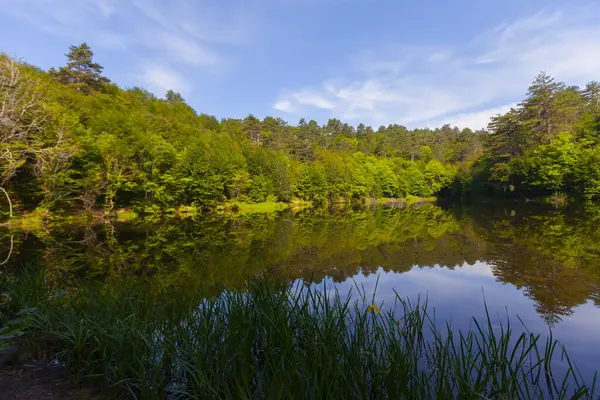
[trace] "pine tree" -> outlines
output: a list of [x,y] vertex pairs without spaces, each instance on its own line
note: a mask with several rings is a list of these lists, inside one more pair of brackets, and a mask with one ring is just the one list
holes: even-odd
[[555,79],[542,70],[536,77],[529,87],[526,100],[522,103],[525,113],[525,123],[528,129],[534,136],[538,143],[549,143],[553,138],[556,132],[554,121],[556,115],[555,104],[555,96],[557,92],[564,90],[565,86],[563,82],[555,82]]
[[66,66],[62,67],[57,71],[52,68],[49,72],[53,77],[62,83],[73,87],[77,90],[88,94],[92,90],[100,90],[104,83],[111,82],[107,78],[102,76],[103,67],[98,63],[94,63],[93,58],[94,54],[88,44],[84,42],[78,46],[73,45],[69,47],[69,51],[66,55],[68,61]]
[[593,81],[588,83],[582,93],[585,100],[587,106],[592,112],[596,114],[600,113],[600,82],[596,81]]
[[246,136],[250,141],[256,145],[262,145],[262,139],[261,124],[260,120],[250,113],[243,121],[244,128],[244,132]]
[[499,115],[492,118],[488,128],[491,134],[488,143],[488,149],[492,157],[495,162],[505,162],[514,157],[522,155],[528,145],[521,124],[521,114],[519,110],[512,109],[504,115]]
[[180,93],[176,92],[172,90],[168,90],[165,96],[166,101],[171,104],[180,103],[185,103],[185,100]]

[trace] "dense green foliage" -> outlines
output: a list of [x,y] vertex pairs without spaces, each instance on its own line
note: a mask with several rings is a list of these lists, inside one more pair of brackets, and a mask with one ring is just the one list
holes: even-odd
[[557,82],[545,73],[540,73],[529,88],[526,99],[506,114],[493,118],[489,126],[491,134],[488,141],[486,155],[474,172],[476,185],[491,187],[505,191],[526,192],[534,194],[548,194],[558,192],[576,194],[589,199],[600,199],[600,84],[594,81],[587,84],[583,90],[574,86],[568,86],[561,82]]
[[[448,325],[441,328],[428,316],[426,304],[404,302],[397,296],[393,304],[372,304],[362,292],[356,301],[303,285],[279,288],[276,284],[261,281],[248,284],[246,293],[225,293],[217,298],[185,297],[179,291],[155,298],[142,286],[125,287],[115,286],[106,290],[85,288],[66,294],[50,293],[38,271],[20,279],[20,287],[9,296],[22,311],[4,331],[5,337],[19,333],[23,344],[56,357],[72,371],[76,380],[95,380],[120,397],[150,399],[190,398],[315,399],[419,399],[508,398],[531,399],[546,398],[567,399],[576,398],[593,399],[595,378],[586,383],[561,346],[550,337],[545,340],[531,333],[514,334],[508,321],[487,315],[487,322],[474,320],[467,331],[457,332]],[[566,368],[556,372],[558,356]]]
[[475,135],[467,131],[459,140],[457,130],[411,132],[400,126],[383,127],[377,132],[363,125],[356,129],[335,119],[321,127],[314,121],[301,120],[297,126],[290,126],[282,120],[270,117],[260,120],[251,115],[243,119],[227,119],[220,121],[210,116],[196,113],[179,94],[169,90],[164,100],[138,88],[123,90],[101,76],[102,67],[93,61],[93,54],[87,45],[71,46],[66,66],[48,73],[4,57],[0,58],[1,98],[11,100],[3,103],[0,145],[0,169],[3,185],[22,209],[103,208],[108,212],[120,207],[131,207],[148,212],[164,210],[186,204],[207,207],[226,200],[250,202],[305,200],[319,203],[345,201],[367,197],[431,196],[452,182],[455,169],[438,140],[465,146]]
[[557,82],[543,73],[536,78],[523,102],[506,114],[492,118],[489,131],[452,128],[448,125],[435,129],[408,129],[400,125],[381,126],[376,130],[360,123],[356,128],[333,118],[324,125],[302,119],[294,126],[274,117],[218,120],[212,116],[196,113],[178,93],[169,90],[163,100],[140,88],[121,89],[102,76],[102,66],[94,61],[92,50],[85,44],[70,47],[67,65],[47,72],[0,55],[0,166],[1,184],[22,210],[79,208],[87,210],[102,207],[107,213],[124,206],[147,212],[163,211],[186,204],[206,208],[228,200],[243,202],[288,201],[295,199],[317,203],[345,202],[368,197],[402,198],[408,195],[427,197],[442,192],[457,195],[495,191],[520,194],[571,193],[591,199],[600,197],[600,84],[590,82],[583,90]]

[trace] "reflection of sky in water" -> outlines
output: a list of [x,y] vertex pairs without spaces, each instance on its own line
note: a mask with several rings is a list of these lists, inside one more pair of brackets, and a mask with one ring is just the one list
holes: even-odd
[[[414,267],[411,271],[400,274],[379,269],[377,274],[366,275],[358,274],[351,279],[334,285],[343,297],[351,290],[356,293],[355,284],[364,288],[367,298],[371,298],[379,277],[376,296],[376,303],[394,307],[395,291],[402,297],[416,301],[419,296],[423,299],[427,297],[430,313],[435,309],[436,322],[451,321],[453,328],[465,329],[469,327],[471,317],[476,317],[480,322],[485,319],[484,297],[494,322],[499,320],[498,315],[504,322],[508,312],[513,330],[520,335],[523,326],[516,317],[520,317],[530,332],[545,336],[549,330],[546,321],[536,312],[533,301],[525,296],[522,291],[511,284],[499,283],[495,278],[489,265],[479,262],[471,266],[467,265],[453,270],[439,267],[423,268]],[[554,337],[565,346],[571,358],[587,379],[593,372],[600,369],[600,312],[591,301],[574,309],[573,315],[565,317],[552,329]],[[333,282],[327,279],[326,286],[332,289]]]

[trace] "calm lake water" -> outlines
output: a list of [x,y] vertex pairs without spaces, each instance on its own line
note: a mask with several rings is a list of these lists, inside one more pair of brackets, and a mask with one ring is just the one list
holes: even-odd
[[167,292],[175,286],[191,291],[201,290],[208,295],[215,295],[224,289],[242,289],[247,277],[268,274],[291,281],[302,280],[329,290],[336,288],[343,294],[360,286],[369,297],[376,290],[376,302],[392,307],[396,293],[405,298],[427,300],[438,321],[450,321],[455,328],[468,328],[472,317],[485,317],[484,299],[495,322],[510,316],[514,330],[523,331],[519,317],[530,331],[544,335],[551,329],[555,338],[565,345],[572,359],[587,378],[600,368],[600,234],[600,207],[580,206],[560,209],[534,204],[503,204],[444,207],[428,204],[402,209],[376,209],[291,212],[229,216],[208,216],[196,221],[167,220],[104,224],[93,226],[64,226],[30,232],[1,230],[0,259],[7,258],[12,237],[13,251],[4,269],[17,272],[24,265],[41,263],[46,269],[46,277],[57,290],[87,282],[111,283],[122,279],[143,279],[153,291]]

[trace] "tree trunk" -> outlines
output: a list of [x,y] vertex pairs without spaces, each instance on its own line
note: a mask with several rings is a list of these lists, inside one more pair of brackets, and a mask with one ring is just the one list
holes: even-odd
[[11,200],[6,190],[2,187],[0,187],[0,189],[5,195],[7,199],[9,206],[9,217],[12,218],[13,216],[13,209]]

